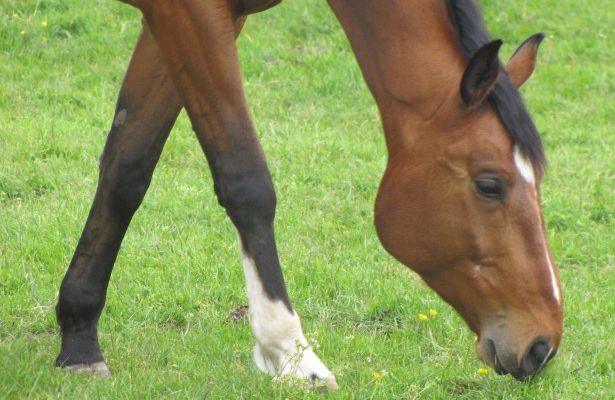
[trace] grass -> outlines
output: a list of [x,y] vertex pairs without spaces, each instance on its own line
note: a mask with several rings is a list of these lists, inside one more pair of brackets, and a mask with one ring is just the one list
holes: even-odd
[[[613,10],[609,1],[482,1],[491,33],[506,40],[504,55],[537,29],[547,32],[537,71],[523,91],[544,140],[550,166],[543,184],[543,203],[550,243],[561,272],[565,297],[565,333],[560,353],[542,375],[528,384],[476,371],[482,366],[474,354],[474,338],[458,316],[416,277],[381,250],[372,225],[372,206],[386,155],[377,112],[342,32],[323,0],[288,1],[249,20],[239,43],[247,93],[278,192],[277,236],[288,286],[309,338],[319,343],[318,355],[336,372],[341,391],[324,395],[277,382],[258,372],[251,361],[252,336],[246,321],[229,322],[228,313],[247,302],[234,230],[215,200],[206,163],[184,114],[180,119],[166,147],[146,200],[134,219],[119,256],[99,328],[102,348],[114,376],[109,380],[63,374],[51,366],[60,346],[53,312],[58,286],[81,232],[96,185],[98,160],[113,113],[115,98],[140,25],[138,12],[115,1],[87,3],[75,0],[3,0],[0,11],[0,398],[285,398],[396,399],[407,398],[608,399],[615,393],[615,237],[614,85]],[[422,322],[416,316],[436,309],[439,315]]]

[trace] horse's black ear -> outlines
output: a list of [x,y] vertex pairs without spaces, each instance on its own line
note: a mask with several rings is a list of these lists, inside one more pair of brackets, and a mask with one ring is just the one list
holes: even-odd
[[495,40],[481,47],[472,57],[462,77],[460,89],[462,99],[465,104],[469,106],[475,106],[481,104],[493,87],[497,79],[500,66],[498,56],[499,49],[502,44],[502,40]]

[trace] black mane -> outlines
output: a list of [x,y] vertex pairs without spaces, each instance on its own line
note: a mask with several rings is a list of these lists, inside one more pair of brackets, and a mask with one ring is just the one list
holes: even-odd
[[[542,142],[535,126],[523,102],[521,95],[502,66],[501,70],[494,88],[488,97],[489,103],[500,119],[512,140],[518,147],[522,154],[530,160],[539,176],[543,173],[546,163]],[[490,36],[484,25],[479,9],[473,0],[447,0],[453,23],[456,29],[463,54],[468,61],[477,50],[485,44],[491,41]]]

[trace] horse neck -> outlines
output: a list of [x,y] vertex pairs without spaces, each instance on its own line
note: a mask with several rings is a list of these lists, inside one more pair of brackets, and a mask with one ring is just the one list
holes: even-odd
[[411,148],[419,135],[425,132],[440,110],[457,100],[459,84],[466,63],[459,49],[445,1],[428,1],[420,2],[397,0],[327,0],[345,31],[358,61],[367,84],[375,98],[381,114],[390,157]]

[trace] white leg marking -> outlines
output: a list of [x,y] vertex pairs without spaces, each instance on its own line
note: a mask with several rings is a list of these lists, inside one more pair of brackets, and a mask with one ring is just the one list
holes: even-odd
[[293,310],[292,314],[281,300],[271,301],[265,292],[252,257],[244,252],[240,237],[239,239],[249,302],[249,313],[252,330],[257,342],[253,352],[256,365],[260,370],[273,376],[292,376],[307,380],[309,384],[317,384],[321,383],[332,389],[337,389],[337,385],[334,375],[320,360],[312,350],[303,334],[299,317]]
[[[537,220],[540,221],[540,213],[538,205],[538,197],[536,192],[534,170],[530,161],[520,153],[518,146],[515,146],[513,152],[513,160],[520,174],[528,183],[532,184],[534,191],[534,196],[536,203]],[[555,275],[555,270],[550,258],[546,241],[546,234],[543,229],[541,223],[541,229],[542,241],[546,262],[549,270],[552,292],[558,304],[561,302],[561,293]]]

